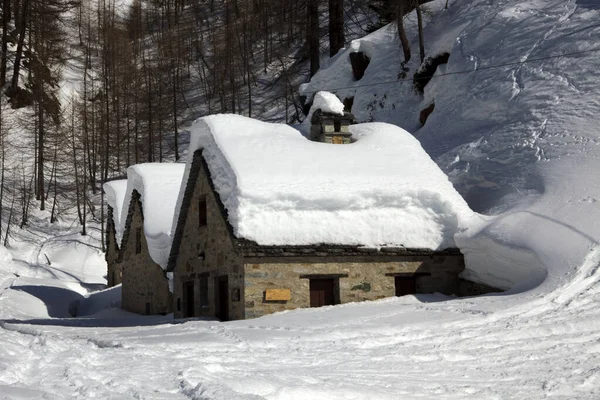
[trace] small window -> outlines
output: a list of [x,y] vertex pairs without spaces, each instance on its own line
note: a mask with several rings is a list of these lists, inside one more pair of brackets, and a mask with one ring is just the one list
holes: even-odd
[[339,119],[335,119],[334,122],[334,132],[340,132],[341,130],[341,121]]
[[181,311],[181,298],[177,298],[177,311]]
[[136,254],[140,254],[141,252],[141,242],[142,228],[137,228],[136,231],[136,248],[135,250]]
[[200,306],[204,308],[209,306],[208,285],[208,276],[201,276],[200,279]]
[[207,225],[207,205],[206,200],[207,199],[203,198],[199,200],[198,210],[199,216],[199,227],[203,227]]

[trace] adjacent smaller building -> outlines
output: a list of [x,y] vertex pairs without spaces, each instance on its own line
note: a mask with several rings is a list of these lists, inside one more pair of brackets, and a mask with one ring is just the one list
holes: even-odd
[[[165,314],[171,312],[172,299],[165,270],[171,243],[171,230],[172,218],[185,166],[181,164],[149,163],[130,166],[127,171],[128,177],[122,205],[118,207],[118,197],[115,193],[121,193],[122,183],[107,182],[105,186],[109,207],[107,226],[107,256],[109,285],[122,283],[122,306],[125,310],[141,314]],[[115,214],[118,212],[120,225],[116,225]]]

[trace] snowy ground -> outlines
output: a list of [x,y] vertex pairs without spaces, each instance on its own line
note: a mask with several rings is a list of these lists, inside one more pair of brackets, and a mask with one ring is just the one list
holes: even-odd
[[[220,323],[213,321],[188,321],[174,325],[169,317],[139,317],[115,309],[105,310],[91,317],[47,319],[35,301],[38,294],[31,290],[25,296],[23,286],[63,292],[44,301],[50,306],[78,296],[74,284],[59,283],[55,280],[17,278],[0,296],[1,327],[0,336],[0,393],[7,398],[114,398],[160,399],[171,398],[214,399],[315,399],[482,398],[598,398],[600,391],[600,320],[596,304],[600,299],[598,263],[600,252],[595,250],[578,274],[560,290],[545,294],[537,290],[515,295],[499,295],[459,300],[433,295],[401,298],[284,313],[247,321]],[[16,318],[10,315],[17,300],[22,308]],[[24,305],[32,306],[30,318],[23,311]]]
[[[47,237],[39,232],[22,231],[22,245],[12,251],[23,256],[11,262],[9,253],[1,252],[3,266],[0,285],[0,398],[17,399],[101,398],[106,399],[357,399],[440,398],[445,399],[598,398],[600,391],[600,284],[600,249],[592,249],[584,264],[552,292],[543,285],[529,291],[460,299],[437,295],[421,295],[282,313],[252,320],[223,323],[197,320],[175,322],[169,317],[141,317],[117,309],[120,287],[94,293],[105,271],[99,251],[80,242],[74,229],[64,226],[64,236],[56,236],[58,229],[48,226]],[[54,266],[47,266],[46,253]]]
[[[35,231],[23,231],[13,245],[14,262],[0,250],[0,398],[205,399],[389,399],[408,398],[475,399],[600,399],[600,261],[599,186],[596,174],[600,170],[598,69],[600,52],[477,72],[436,78],[426,88],[424,98],[410,94],[410,87],[393,92],[389,84],[372,99],[360,100],[372,104],[370,118],[398,123],[416,134],[432,157],[448,172],[468,202],[499,213],[494,217],[483,217],[455,239],[467,254],[472,276],[514,288],[505,294],[458,300],[431,295],[290,312],[239,322],[189,321],[175,324],[167,317],[139,317],[108,307],[118,305],[118,289],[91,294],[105,279],[101,252],[94,248],[98,235],[83,240],[70,226],[56,228],[34,219]],[[457,0],[432,23],[426,36],[438,29],[436,44],[427,51],[451,51],[447,73],[574,51],[592,50],[600,33],[598,1],[590,0],[500,0]],[[419,110],[434,98],[437,107],[423,129],[414,122]],[[372,65],[398,65],[393,59],[373,60]],[[385,30],[371,38],[387,39]],[[386,70],[371,79],[385,78]]]

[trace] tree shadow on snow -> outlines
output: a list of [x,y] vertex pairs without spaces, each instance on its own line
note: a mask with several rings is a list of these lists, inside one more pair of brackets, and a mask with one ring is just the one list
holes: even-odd
[[577,0],[576,3],[577,5],[582,7],[585,8],[596,9],[600,9],[600,1],[596,0]]
[[124,317],[110,318],[63,318],[18,320],[20,319],[6,319],[0,320],[0,324],[25,325],[50,326],[77,327],[90,328],[110,328],[147,326],[170,325],[175,325],[186,322],[183,320],[175,320],[170,316],[133,316],[129,318]]
[[23,285],[25,286],[12,286],[10,289],[27,293],[43,302],[47,309],[48,315],[53,318],[67,318],[76,315],[77,309],[77,305],[84,297],[78,293],[64,288],[48,286]]

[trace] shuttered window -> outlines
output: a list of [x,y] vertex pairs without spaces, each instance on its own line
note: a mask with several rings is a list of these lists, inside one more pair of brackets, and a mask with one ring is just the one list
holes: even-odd
[[199,216],[199,227],[203,227],[207,225],[207,205],[206,200],[207,199],[203,198],[199,200],[198,210]]

